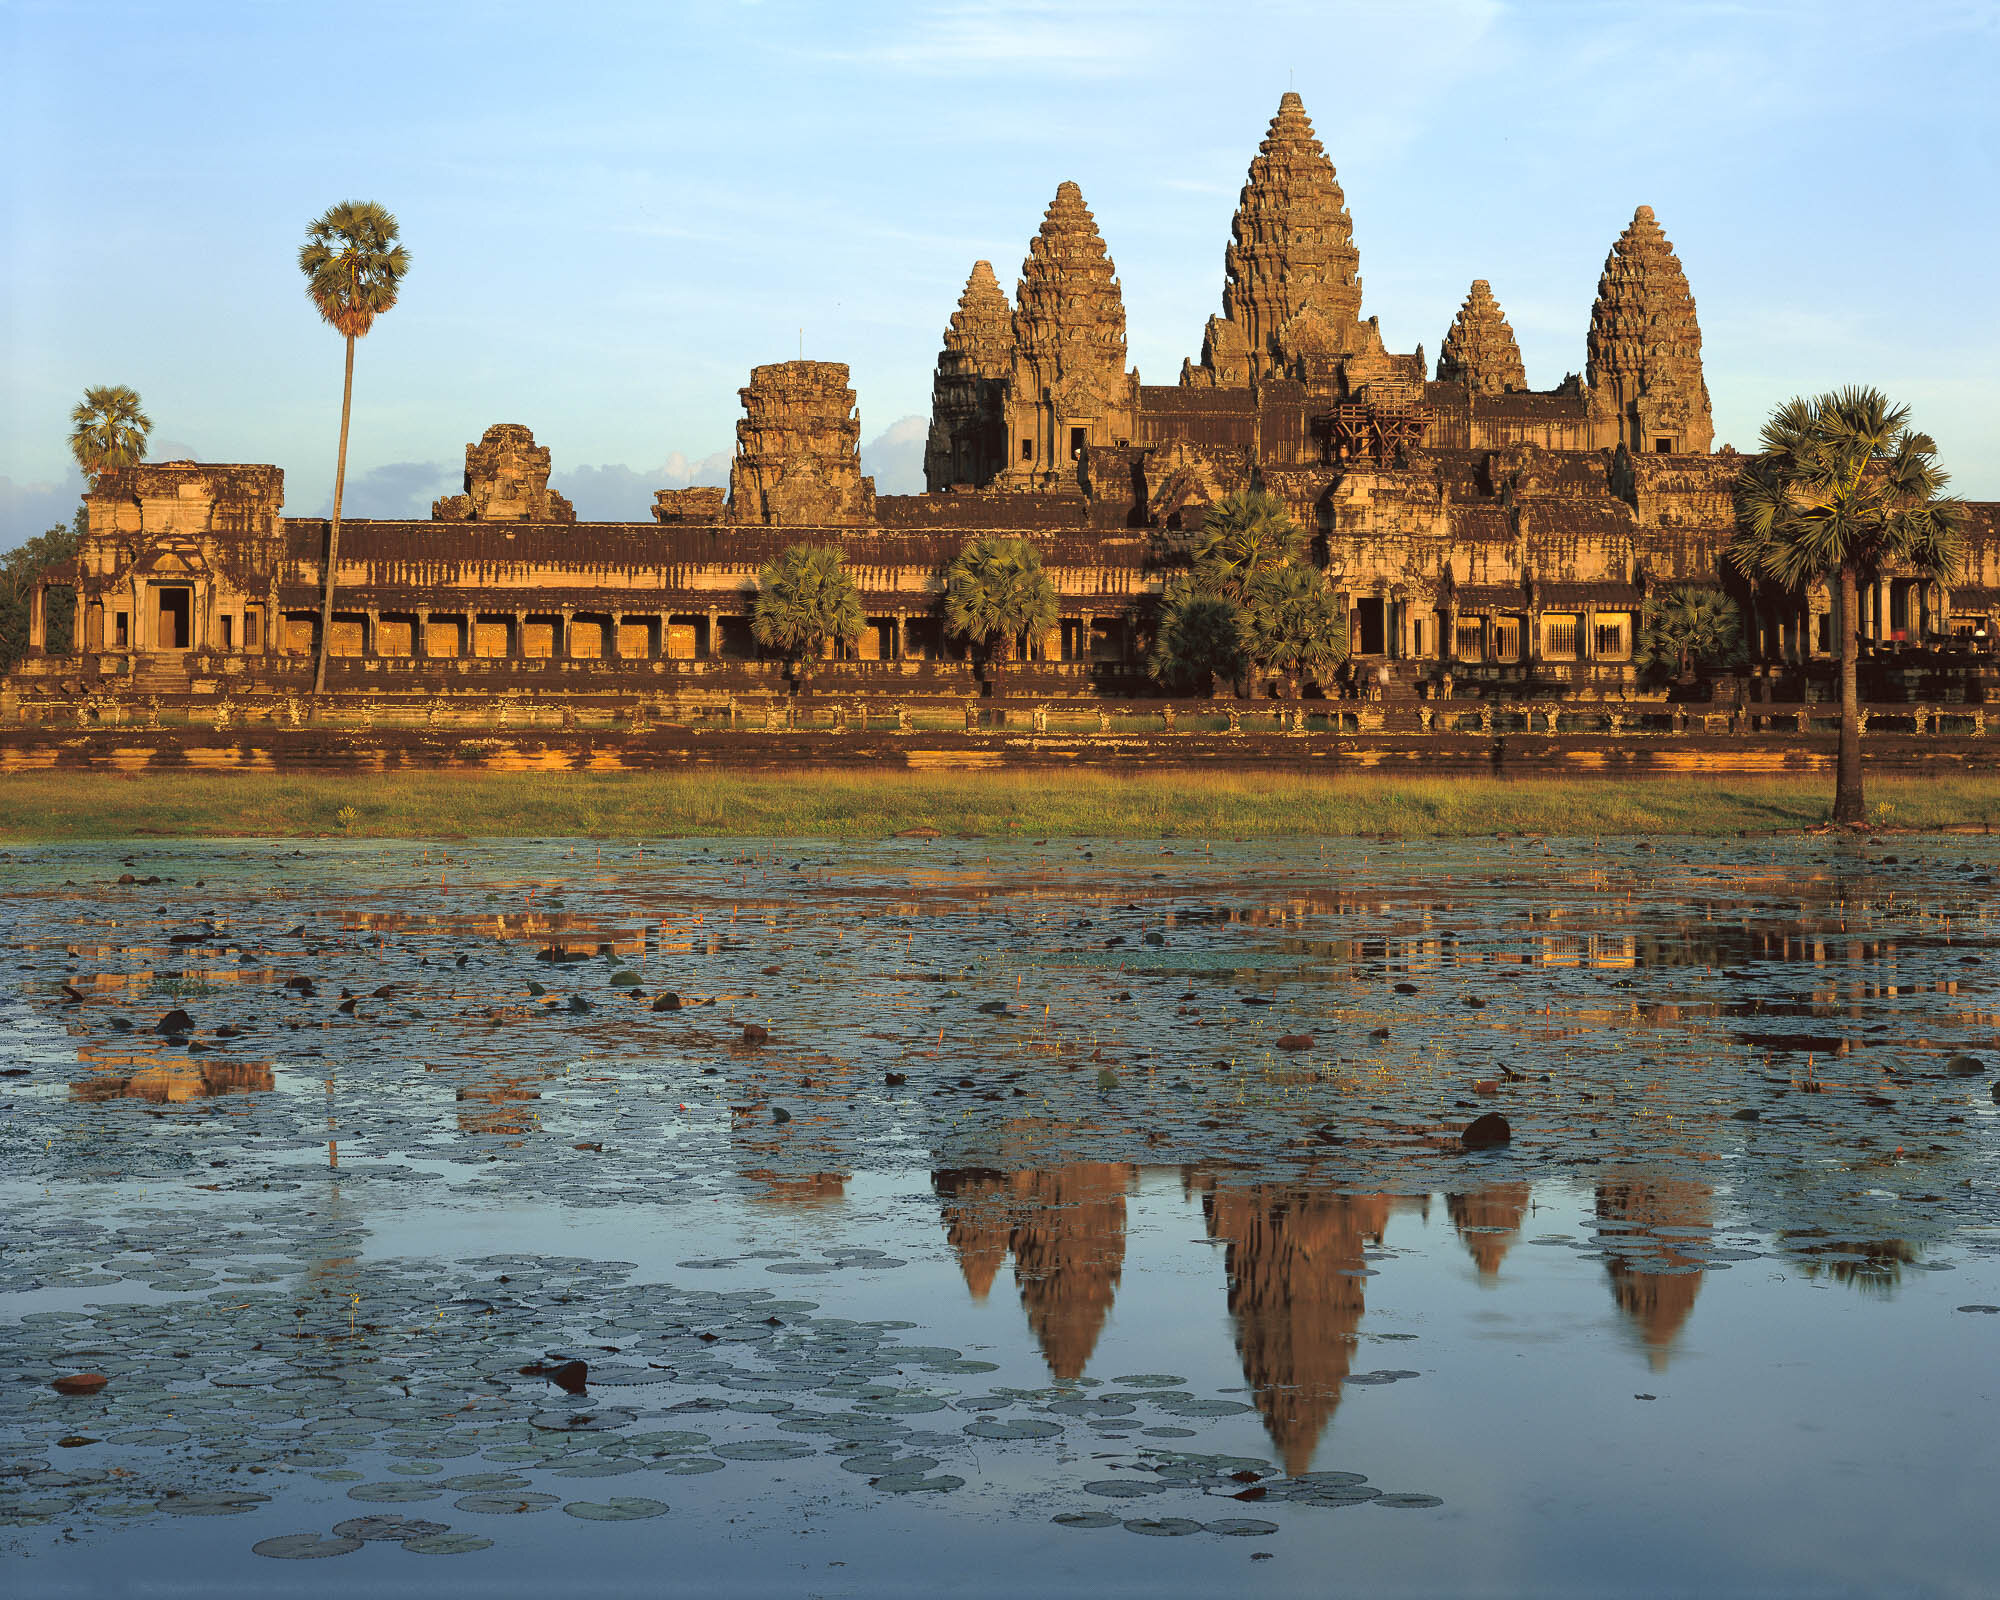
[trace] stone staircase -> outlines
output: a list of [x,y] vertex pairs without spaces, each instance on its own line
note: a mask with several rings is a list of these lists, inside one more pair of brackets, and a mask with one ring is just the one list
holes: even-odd
[[191,691],[192,675],[187,659],[180,656],[148,655],[137,658],[133,673],[124,688],[129,693],[142,696],[184,694]]

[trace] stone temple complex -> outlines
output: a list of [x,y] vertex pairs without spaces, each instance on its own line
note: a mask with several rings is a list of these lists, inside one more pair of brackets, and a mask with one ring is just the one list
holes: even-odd
[[[1283,499],[1347,612],[1352,660],[1338,682],[1304,685],[1309,698],[1361,697],[1412,718],[1444,696],[1468,706],[1615,702],[1646,693],[1633,655],[1643,603],[1665,586],[1728,590],[1746,621],[1750,698],[1802,702],[1825,695],[1836,643],[1829,594],[1748,585],[1725,563],[1740,456],[1716,447],[1695,296],[1672,243],[1646,204],[1609,244],[1593,305],[1577,308],[1584,369],[1535,388],[1494,284],[1478,278],[1438,329],[1435,364],[1368,315],[1353,223],[1336,172],[1297,94],[1285,94],[1250,165],[1223,254],[1219,304],[1174,382],[1152,385],[1128,367],[1126,316],[1114,259],[1077,184],[1059,182],[1009,294],[990,262],[974,262],[941,338],[921,495],[881,495],[861,470],[857,405],[845,365],[799,359],[754,368],[743,390],[729,489],[660,490],[648,521],[585,524],[549,485],[551,457],[523,424],[499,423],[467,446],[463,492],[437,501],[430,522],[348,520],[340,530],[327,693],[387,705],[495,695],[665,707],[785,692],[784,664],[761,653],[749,627],[761,565],[795,542],[838,546],[861,591],[868,625],[814,680],[858,698],[980,695],[980,663],[942,621],[944,568],[972,540],[990,532],[1032,540],[1060,592],[1060,618],[1012,670],[1007,695],[1113,701],[1154,694],[1143,663],[1158,604],[1209,504],[1256,487]],[[89,533],[73,566],[45,576],[77,595],[72,652],[48,656],[38,603],[15,691],[113,704],[136,696],[289,697],[310,691],[329,538],[324,519],[285,516],[279,468],[174,461],[106,474],[87,498]],[[2000,575],[1995,505],[1971,507],[1965,571],[1953,586],[1891,574],[1862,593],[1866,696],[1874,701],[1982,702]]]

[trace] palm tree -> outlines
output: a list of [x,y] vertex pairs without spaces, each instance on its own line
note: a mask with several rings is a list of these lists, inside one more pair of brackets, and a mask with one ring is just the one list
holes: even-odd
[[964,548],[947,570],[943,614],[949,629],[988,649],[990,660],[1010,661],[1020,639],[1034,640],[1056,626],[1059,610],[1058,594],[1033,545],[1026,539],[987,535]]
[[324,692],[329,646],[351,408],[355,343],[369,332],[376,317],[395,306],[401,280],[408,270],[409,254],[399,242],[395,216],[374,202],[342,201],[311,224],[297,260],[307,282],[307,294],[322,318],[346,339],[345,373],[332,512],[327,548],[321,622],[314,693]]
[[1795,398],[1778,407],[1761,431],[1764,454],[1746,465],[1735,485],[1737,531],[1729,555],[1740,571],[1796,591],[1817,580],[1831,580],[1838,596],[1841,707],[1834,822],[1865,821],[1859,714],[1857,585],[1875,581],[1891,565],[1925,578],[1949,581],[1960,568],[1965,514],[1962,502],[1940,494],[1950,476],[1937,464],[1935,440],[1908,427],[1909,407],[1893,404],[1877,389],[1852,387],[1811,399]]
[[795,680],[801,692],[806,688],[809,661],[822,653],[828,641],[848,642],[858,637],[867,623],[859,595],[838,547],[796,544],[762,567],[752,620],[752,635],[761,646],[780,651],[795,664]]
[[1242,607],[1232,597],[1205,591],[1184,579],[1171,586],[1162,604],[1154,644],[1148,658],[1148,673],[1165,688],[1213,695],[1217,681],[1240,678],[1249,660],[1244,645],[1245,621]]
[[1260,572],[1247,585],[1244,603],[1244,650],[1256,668],[1274,668],[1285,675],[1292,698],[1297,698],[1299,679],[1309,677],[1324,684],[1349,651],[1347,610],[1319,571],[1303,565],[1287,565]]
[[1716,590],[1683,584],[1648,597],[1642,609],[1636,659],[1642,667],[1657,674],[1688,677],[1698,669],[1734,665],[1745,657],[1740,611],[1733,599]]
[[1194,570],[1204,584],[1240,598],[1251,580],[1263,572],[1300,560],[1306,536],[1292,519],[1282,499],[1261,490],[1251,489],[1230,494],[1208,507],[1202,540],[1194,555]]
[[72,430],[68,444],[81,471],[93,481],[110,472],[128,468],[142,461],[153,422],[142,410],[139,394],[124,385],[88,387],[82,402],[71,411]]

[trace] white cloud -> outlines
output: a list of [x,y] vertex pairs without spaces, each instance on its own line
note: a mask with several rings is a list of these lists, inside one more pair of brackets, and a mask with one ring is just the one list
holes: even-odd
[[17,482],[10,477],[0,476],[0,549],[10,550],[58,525],[66,525],[71,521],[84,489],[82,477],[73,470],[58,482]]
[[928,418],[912,414],[897,420],[874,439],[861,446],[862,471],[873,476],[878,494],[915,494],[924,491],[923,457],[928,435]]
[[651,518],[654,492],[659,489],[727,485],[731,454],[722,450],[692,461],[683,452],[671,451],[663,465],[650,469],[634,469],[620,463],[578,467],[553,473],[550,486],[568,497],[581,521],[645,521]]
[[[404,462],[386,464],[349,477],[343,490],[342,517],[390,520],[428,520],[434,499],[460,490],[463,472],[440,462]],[[325,517],[331,514],[331,488],[313,514]]]
[[826,59],[926,75],[1019,77],[1025,72],[1045,78],[1115,79],[1139,74],[1158,50],[1158,27],[1166,7],[1117,4],[1099,7],[1089,16],[1077,5],[1049,0],[966,0],[937,7],[912,24],[899,17],[893,24],[894,37],[856,49],[829,52]]

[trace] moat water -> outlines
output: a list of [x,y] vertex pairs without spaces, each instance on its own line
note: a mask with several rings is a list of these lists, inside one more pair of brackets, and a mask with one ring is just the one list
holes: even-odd
[[[1654,1594],[1990,1594],[2000,1562],[1991,1490],[2000,1461],[2000,1109],[1993,843],[1981,838],[1255,843],[906,839],[860,844],[634,841],[240,843],[21,848],[0,857],[0,1200],[0,1578],[16,1594]],[[1512,1141],[1468,1150],[1462,1130],[1494,1111]]]

